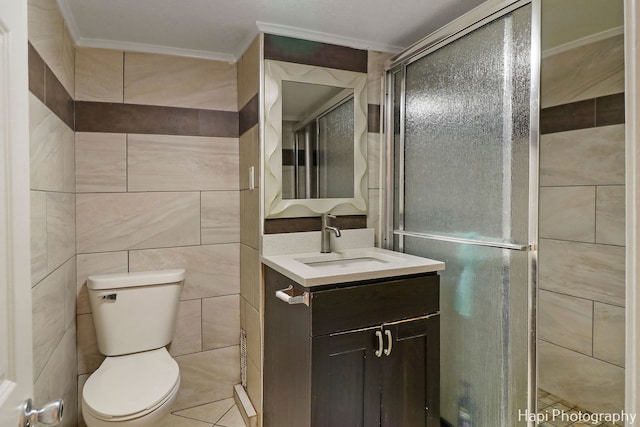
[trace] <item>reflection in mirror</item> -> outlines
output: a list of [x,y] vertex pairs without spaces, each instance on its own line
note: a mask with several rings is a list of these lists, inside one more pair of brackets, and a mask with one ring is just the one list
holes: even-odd
[[337,215],[362,215],[367,213],[368,184],[367,173],[367,106],[366,89],[367,77],[365,73],[293,63],[264,60],[264,121],[263,150],[264,156],[263,187],[265,218],[313,217],[328,212]]
[[283,184],[282,193],[283,199],[342,198],[354,198],[353,173],[354,149],[353,145],[354,125],[354,89],[315,84],[287,81],[282,81],[282,180]]

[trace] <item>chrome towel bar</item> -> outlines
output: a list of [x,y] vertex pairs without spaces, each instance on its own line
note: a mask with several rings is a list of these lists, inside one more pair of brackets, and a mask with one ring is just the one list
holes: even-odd
[[489,247],[521,251],[533,251],[537,248],[532,244],[526,245],[498,242],[494,242],[462,238],[450,236],[435,235],[431,234],[398,230],[393,230],[394,235],[441,241]]
[[290,286],[285,289],[279,290],[275,292],[275,296],[279,299],[291,305],[296,304],[304,304],[309,307],[309,292],[305,292],[301,295],[296,296],[292,296],[293,286]]

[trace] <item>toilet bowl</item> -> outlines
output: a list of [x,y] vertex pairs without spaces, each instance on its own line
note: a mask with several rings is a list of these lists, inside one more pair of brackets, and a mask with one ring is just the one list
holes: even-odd
[[102,364],[89,378],[85,384],[83,391],[82,407],[83,415],[88,426],[97,427],[129,426],[142,427],[151,426],[166,414],[177,396],[180,383],[180,378],[178,365],[165,349],[161,348],[157,350],[121,356],[108,357]]
[[177,396],[180,384],[179,366],[165,348],[173,335],[180,293],[184,276],[184,270],[163,270],[150,272],[90,276],[87,282],[99,349],[101,353],[107,356],[101,365],[87,380],[82,391],[82,413],[87,427],[155,427],[169,411]]

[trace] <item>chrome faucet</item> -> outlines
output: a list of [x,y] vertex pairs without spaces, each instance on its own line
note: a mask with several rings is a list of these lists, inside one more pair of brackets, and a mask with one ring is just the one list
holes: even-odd
[[331,253],[330,240],[330,232],[333,232],[337,238],[341,236],[341,230],[335,226],[330,225],[329,220],[332,219],[336,219],[336,216],[332,215],[329,213],[324,213],[321,217],[322,222],[321,231],[321,253]]

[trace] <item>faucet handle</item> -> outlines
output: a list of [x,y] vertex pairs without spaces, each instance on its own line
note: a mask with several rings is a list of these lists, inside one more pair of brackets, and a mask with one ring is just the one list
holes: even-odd
[[329,232],[333,232],[336,237],[340,237],[341,233],[338,227],[332,226],[329,223],[329,219],[336,219],[336,216],[326,212],[321,215],[321,253],[327,253],[331,252],[330,245],[330,236]]
[[329,219],[336,219],[336,216],[328,212],[321,214],[322,229],[323,228],[329,225]]
[[336,219],[337,217],[328,212],[322,215],[322,224],[321,229],[322,231],[329,230],[334,232],[336,237],[340,237],[341,236],[341,232],[339,228],[331,223],[330,223],[329,219]]

